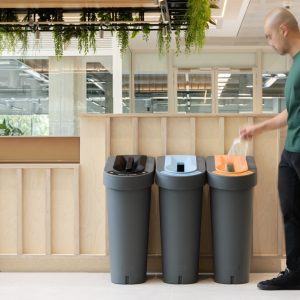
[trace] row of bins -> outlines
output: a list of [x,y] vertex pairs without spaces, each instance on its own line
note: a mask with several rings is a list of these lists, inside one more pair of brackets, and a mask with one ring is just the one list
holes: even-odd
[[213,240],[214,276],[216,282],[228,284],[245,283],[249,281],[251,249],[252,195],[252,190],[256,183],[256,166],[252,157],[246,157],[247,170],[239,173],[222,172],[216,171],[216,161],[214,155],[205,159],[191,155],[170,155],[158,157],[155,162],[155,158],[141,155],[110,156],[105,165],[103,181],[106,187],[108,210],[109,244],[110,252],[111,282],[121,284],[132,284],[141,283],[146,280],[149,225],[151,194],[151,187],[155,179],[159,189],[160,222],[162,255],[162,267],[163,279],[165,283],[184,284],[194,283],[198,280],[199,266],[202,196],[203,187],[207,181],[210,188],[210,194]]

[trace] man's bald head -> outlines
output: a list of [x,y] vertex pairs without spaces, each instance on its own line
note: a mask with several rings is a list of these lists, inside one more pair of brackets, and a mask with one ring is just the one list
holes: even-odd
[[292,13],[288,10],[283,8],[276,8],[274,9],[268,13],[265,19],[265,28],[274,29],[280,28],[278,27],[283,24],[287,26],[291,31],[299,31],[298,23],[296,19]]

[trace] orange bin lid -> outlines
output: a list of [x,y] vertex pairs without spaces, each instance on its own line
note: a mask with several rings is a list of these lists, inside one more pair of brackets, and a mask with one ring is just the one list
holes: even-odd
[[248,171],[248,165],[246,159],[246,157],[241,155],[216,155],[214,156],[215,160],[215,167],[216,171],[223,173],[232,174],[239,174]]

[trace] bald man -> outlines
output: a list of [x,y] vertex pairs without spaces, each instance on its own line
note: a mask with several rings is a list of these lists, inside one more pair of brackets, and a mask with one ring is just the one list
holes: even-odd
[[293,63],[286,81],[285,89],[286,109],[273,118],[261,123],[245,127],[240,130],[240,136],[244,139],[251,139],[255,136],[269,130],[278,129],[288,125],[287,134],[284,148],[279,166],[278,187],[280,201],[284,224],[286,248],[286,269],[275,278],[263,281],[258,283],[258,288],[265,290],[277,290],[300,289],[300,34],[298,24],[294,16],[288,10],[281,8],[276,8],[269,13],[265,18],[264,29],[266,38],[270,46],[281,55],[287,54],[292,57]]

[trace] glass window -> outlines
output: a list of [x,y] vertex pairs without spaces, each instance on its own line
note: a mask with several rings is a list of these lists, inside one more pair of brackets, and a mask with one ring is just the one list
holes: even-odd
[[211,86],[212,78],[211,73],[205,72],[202,73],[198,71],[188,71],[186,72],[179,70],[177,77],[177,112],[194,113],[210,113],[212,110],[212,84]]
[[105,67],[101,62],[88,62],[86,65],[87,102],[87,112],[96,113],[112,113],[113,109],[113,94],[112,83],[113,77],[109,67]]
[[30,59],[4,58],[0,60],[0,116],[1,124],[5,118],[7,124],[20,129],[24,135],[49,135],[49,120],[48,116],[49,110],[48,106],[49,96],[49,87],[48,59],[38,58],[40,59]]
[[3,58],[0,59],[0,121],[7,120],[9,124],[21,130],[26,135],[41,135],[70,136],[79,135],[79,119],[80,113],[86,112],[103,113],[111,113],[113,110],[113,91],[112,56],[100,56],[98,57],[63,57],[59,60],[55,57],[27,57],[22,59],[17,57]]
[[228,70],[219,72],[218,71],[217,80],[217,85],[218,107],[218,112],[223,113],[234,113],[253,112],[253,72],[245,72]]
[[130,49],[123,54],[122,59],[122,111],[123,113],[127,113],[131,112],[130,109],[130,102],[131,104],[130,97],[131,93],[130,92],[130,88],[131,68],[131,54]]
[[129,113],[130,111],[130,98],[129,94],[130,88],[129,79],[130,81],[130,75],[128,74],[123,74],[122,77],[122,109],[123,113]]
[[278,113],[282,111],[286,108],[284,93],[284,88],[287,76],[287,73],[266,73],[262,75],[262,85],[263,83],[262,92],[263,101],[262,106],[262,111],[265,113]]
[[134,79],[135,104],[135,111],[138,113],[143,113],[168,112],[168,99],[167,74],[135,74]]
[[167,61],[166,56],[160,56],[155,53],[138,53],[134,55],[133,62],[134,86],[135,112],[140,113],[145,113],[168,112],[168,82]]

